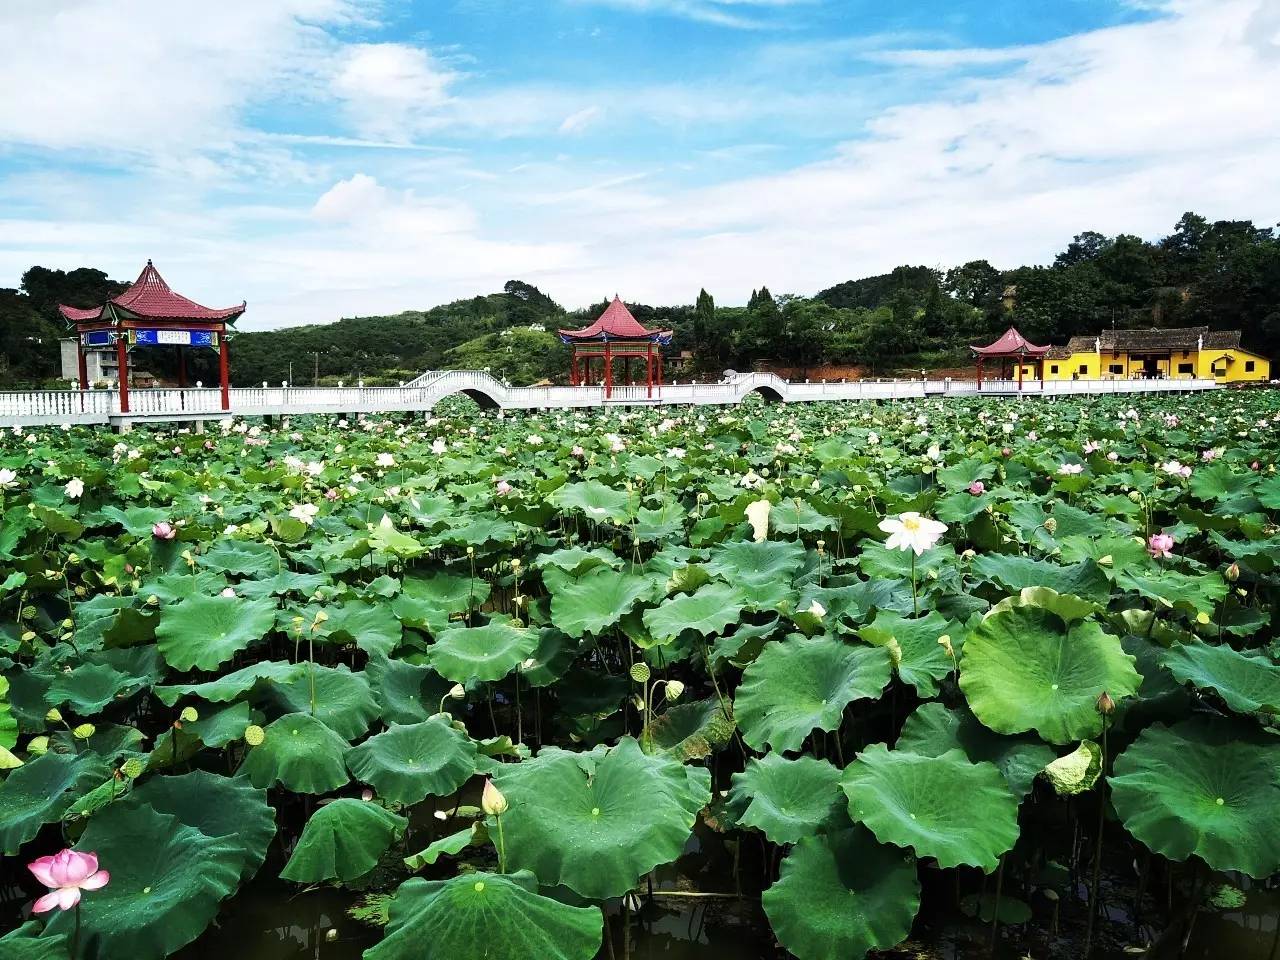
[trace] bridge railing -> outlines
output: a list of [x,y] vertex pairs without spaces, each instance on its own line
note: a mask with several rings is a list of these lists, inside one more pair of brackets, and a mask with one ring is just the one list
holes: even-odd
[[44,420],[67,416],[69,423],[82,416],[106,416],[118,411],[118,396],[115,390],[88,390],[84,391],[29,391],[0,393],[0,417],[30,417]]

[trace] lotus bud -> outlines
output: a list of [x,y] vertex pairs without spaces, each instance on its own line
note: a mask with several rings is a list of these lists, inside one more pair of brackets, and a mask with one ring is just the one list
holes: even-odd
[[145,772],[145,764],[139,757],[132,757],[125,761],[121,768],[121,772],[129,779],[135,779],[140,776]]
[[62,628],[68,630],[72,629],[74,626],[74,622],[69,618],[62,620],[61,624]]
[[473,557],[475,553],[475,547],[469,545],[466,549],[466,555],[469,557]]
[[949,657],[954,659],[955,654],[954,651],[951,638],[948,634],[944,634],[938,637],[937,643],[942,646]]
[[513,558],[510,562],[511,569],[515,572],[519,571],[521,567],[521,562],[518,558]]
[[463,700],[466,696],[466,691],[462,684],[456,683],[449,689],[447,697],[456,700]]
[[1098,559],[1097,563],[1101,566],[1106,567],[1111,567],[1114,562],[1112,555],[1108,554]]
[[49,738],[46,736],[36,736],[27,745],[27,752],[34,756],[39,756],[45,754],[48,749]]
[[500,816],[509,810],[507,800],[490,779],[486,779],[482,794],[481,807],[485,814],[491,816]]
[[96,728],[92,723],[84,723],[75,727],[72,731],[73,736],[77,739],[83,740],[87,740],[95,734]]
[[631,703],[638,713],[644,713],[646,706],[644,699],[638,695],[634,695],[631,699]]
[[259,746],[265,741],[265,732],[261,726],[253,724],[246,727],[243,737],[245,741],[248,745],[254,747]]
[[1142,496],[1140,492],[1135,490],[1129,492],[1128,497],[1131,502],[1137,503],[1141,502]]
[[192,723],[196,722],[199,718],[198,712],[194,707],[188,706],[181,711],[180,718],[181,722]]
[[1105,689],[1099,696],[1096,701],[1096,708],[1098,712],[1104,716],[1109,715],[1114,712],[1116,704]]
[[903,657],[903,652],[896,638],[890,638],[886,645],[888,651],[893,665],[896,669],[900,665]]
[[146,604],[153,607],[159,605],[159,599],[157,595],[151,593],[146,600]]
[[337,941],[339,934],[337,928],[329,928],[325,934],[326,941],[331,943]]
[[666,682],[665,693],[667,701],[673,701],[677,700],[682,696],[686,686],[680,681],[676,680]]
[[47,711],[45,718],[48,722],[55,723],[59,723],[63,721],[63,717],[60,711],[55,707]]
[[631,679],[637,683],[643,684],[648,682],[651,676],[651,672],[647,663],[641,661],[633,664],[629,671]]
[[1048,517],[1043,524],[1044,528],[1051,536],[1055,534],[1058,526],[1057,520],[1053,517]]
[[1238,563],[1234,562],[1228,566],[1224,574],[1226,580],[1233,583],[1239,579],[1240,573],[1240,568]]

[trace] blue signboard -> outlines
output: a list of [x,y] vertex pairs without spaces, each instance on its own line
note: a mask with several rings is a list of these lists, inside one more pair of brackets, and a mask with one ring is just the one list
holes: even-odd
[[197,331],[154,329],[138,329],[130,331],[130,340],[137,345],[158,346],[173,345],[180,346],[211,347],[216,345],[216,333],[212,331]]
[[105,346],[110,345],[112,339],[112,335],[111,331],[105,330],[85,332],[82,336],[82,344],[86,346]]

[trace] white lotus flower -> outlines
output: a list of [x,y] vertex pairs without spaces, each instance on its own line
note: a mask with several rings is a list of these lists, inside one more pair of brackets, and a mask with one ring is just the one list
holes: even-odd
[[1062,463],[1057,470],[1058,474],[1066,476],[1077,475],[1083,472],[1083,465],[1074,463]]
[[16,483],[18,475],[17,472],[9,468],[0,468],[0,488],[8,488],[14,486]]
[[935,545],[947,529],[947,525],[938,521],[921,516],[918,512],[910,511],[901,514],[897,517],[887,518],[879,523],[879,529],[890,535],[885,545],[890,549],[913,550],[918,557],[926,550]]
[[376,466],[382,468],[394,466],[394,458],[392,454],[387,452],[380,452],[376,458]]
[[290,509],[289,516],[309,526],[313,524],[319,509],[316,505],[309,503],[301,503]]
[[84,493],[84,483],[80,478],[74,477],[65,485],[64,490],[66,496],[71,499],[77,499]]
[[800,611],[809,613],[819,619],[824,618],[827,612],[826,608],[816,600],[811,600],[809,608],[805,611]]
[[746,516],[753,529],[753,538],[757,543],[767,539],[769,518],[772,507],[771,501],[763,499],[749,504],[745,509]]

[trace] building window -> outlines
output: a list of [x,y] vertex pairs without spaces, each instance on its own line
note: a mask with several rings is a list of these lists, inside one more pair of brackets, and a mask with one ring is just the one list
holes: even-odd
[[1059,373],[1059,366],[1056,364],[1052,364],[1050,367],[1050,373],[1055,375]]
[[1111,364],[1109,367],[1109,372],[1112,374],[1123,374],[1124,368],[1122,364]]
[[1245,372],[1254,372],[1255,368],[1255,362],[1250,360],[1245,362]]
[[1193,364],[1189,363],[1180,363],[1178,367],[1178,372],[1181,374],[1193,374]]

